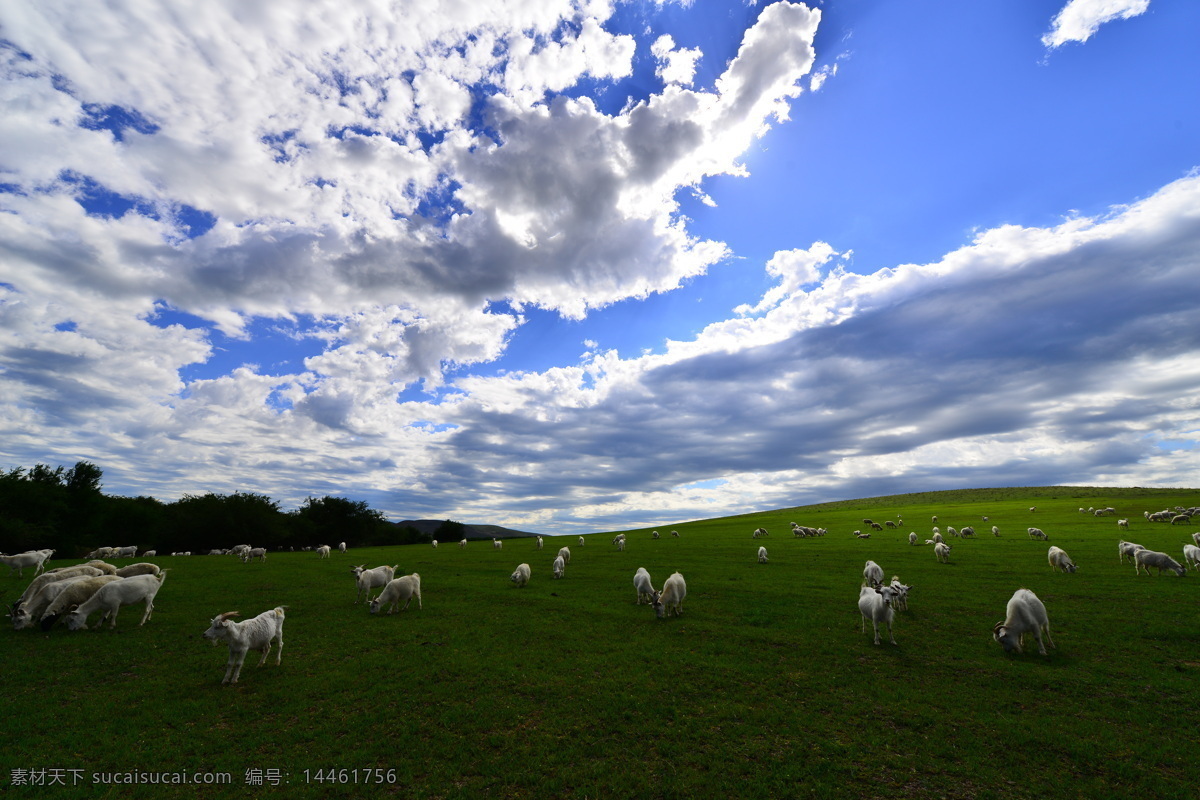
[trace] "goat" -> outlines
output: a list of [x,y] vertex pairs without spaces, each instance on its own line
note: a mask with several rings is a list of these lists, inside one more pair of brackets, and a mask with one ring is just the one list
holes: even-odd
[[1053,570],[1057,572],[1061,570],[1065,572],[1072,573],[1076,572],[1077,567],[1066,552],[1057,546],[1050,546],[1048,553],[1048,561]]
[[1165,553],[1142,549],[1134,552],[1135,574],[1140,574],[1141,569],[1145,569],[1148,576],[1150,566],[1156,567],[1160,576],[1165,568],[1172,571],[1179,577],[1185,577],[1186,569]]
[[654,593],[652,604],[658,618],[673,614],[677,616],[682,616],[682,603],[686,596],[686,584],[684,578],[679,572],[675,572],[664,582],[662,591]]
[[907,610],[907,605],[908,593],[913,587],[909,585],[902,584],[897,576],[893,576],[890,585],[895,592],[892,604],[894,609],[899,610]]
[[639,567],[635,573],[633,581],[637,594],[637,599],[635,604],[641,604],[644,597],[648,603],[652,604],[655,593],[649,573],[644,567]]
[[918,545],[918,537],[915,532],[911,532],[908,536],[908,541],[910,545]]
[[221,641],[228,642],[229,654],[226,672],[221,684],[236,684],[248,650],[260,651],[262,655],[258,667],[262,666],[269,655],[273,642],[277,642],[276,661],[277,666],[281,664],[283,644],[282,631],[287,606],[280,606],[241,622],[234,622],[231,618],[239,616],[239,612],[227,612],[219,615],[212,620],[209,629],[201,635],[216,645]]
[[44,571],[44,562],[48,559],[47,551],[28,551],[15,555],[0,555],[0,561],[9,567],[9,576],[16,572],[19,578],[23,576],[23,569],[30,566],[35,568],[35,576]]
[[1022,588],[1017,590],[1007,604],[1005,621],[996,623],[993,630],[993,638],[1004,647],[1006,652],[1023,652],[1024,637],[1028,632],[1034,635],[1038,643],[1039,654],[1047,655],[1042,638],[1042,630],[1050,647],[1056,647],[1051,638],[1048,617],[1045,607],[1032,591]]
[[1134,562],[1134,555],[1137,550],[1146,549],[1142,545],[1122,540],[1118,544],[1119,563],[1125,563],[1125,559],[1128,557],[1130,562]]
[[570,551],[568,547],[564,546],[558,551],[557,555],[563,558],[565,564],[569,564],[571,560],[571,555]]
[[1029,527],[1027,530],[1028,534],[1031,539],[1039,539],[1044,541],[1048,539],[1048,536],[1041,529],[1034,527]]
[[1189,544],[1183,545],[1183,553],[1185,562],[1193,569],[1200,568],[1200,546]]
[[360,565],[350,569],[355,576],[357,590],[355,603],[361,602],[370,602],[370,591],[375,588],[384,587],[393,580],[395,572],[399,565],[390,566],[382,565],[372,569],[365,569],[365,565]]
[[114,575],[102,575],[68,580],[59,583],[66,584],[53,599],[41,614],[41,628],[43,632],[50,630],[64,611],[69,608],[82,604],[92,597],[101,587],[110,583],[124,579]]
[[326,545],[321,545],[316,550],[319,555],[319,558],[324,559],[329,558],[331,550],[330,546]]
[[891,586],[864,586],[860,590],[858,605],[862,619],[862,632],[865,632],[865,624],[868,619],[872,621],[874,636],[874,644],[879,645],[881,641],[879,630],[879,623],[885,623],[891,643],[896,645],[892,628],[894,613],[892,603],[895,591]]
[[552,571],[554,579],[560,579],[565,577],[565,562],[562,556],[557,556],[553,563]]
[[72,631],[87,627],[86,620],[93,611],[100,610],[107,612],[110,622],[110,629],[115,629],[116,622],[120,607],[140,602],[145,602],[145,611],[139,626],[144,625],[151,617],[154,606],[154,600],[165,578],[167,570],[163,570],[157,575],[140,575],[122,579],[102,586],[94,595],[67,616],[67,628]]
[[934,545],[935,556],[938,562],[943,563],[948,563],[948,558],[951,548],[951,547],[943,542],[939,542]]
[[[383,607],[390,606],[388,613],[393,613],[398,609],[402,611],[407,609],[414,595],[418,601],[419,609],[422,609],[420,575],[416,572],[396,578],[389,582],[382,593],[370,603],[370,613],[375,614]],[[398,607],[401,600],[405,601],[403,607]]]
[[66,589],[78,582],[91,579],[87,576],[76,576],[46,583],[24,603],[14,604],[11,614],[14,630],[23,630],[45,616],[46,611],[58,597],[62,595]]
[[758,563],[763,564],[768,563],[768,552],[764,546],[759,546],[757,554]]
[[874,587],[882,584],[884,572],[880,566],[872,560],[867,560],[865,564],[863,572],[863,577],[870,586]]
[[142,562],[121,567],[115,571],[115,575],[122,578],[149,574],[156,575],[162,571],[157,565],[146,562]]
[[509,578],[518,588],[523,587],[528,583],[531,575],[530,566],[526,563],[520,563]]

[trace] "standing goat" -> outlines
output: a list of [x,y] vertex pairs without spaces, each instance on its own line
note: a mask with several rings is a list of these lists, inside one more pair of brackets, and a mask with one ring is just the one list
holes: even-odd
[[679,572],[675,572],[664,581],[662,591],[654,594],[652,604],[658,618],[672,614],[676,616],[682,616],[682,603],[686,596],[686,584],[684,578]]
[[[388,614],[394,613],[397,609],[401,611],[406,610],[414,596],[418,601],[419,610],[423,608],[421,597],[421,579],[419,573],[414,573],[396,578],[389,582],[381,594],[370,603],[370,614],[376,614],[382,607],[389,607]],[[405,601],[403,607],[399,605],[401,600]]]
[[263,653],[258,666],[264,665],[274,641],[278,642],[276,665],[281,663],[283,645],[282,630],[287,606],[281,606],[262,613],[251,619],[235,623],[231,618],[239,616],[239,612],[226,612],[214,618],[209,628],[202,635],[216,646],[220,640],[228,643],[229,653],[226,672],[221,684],[237,683],[241,668],[249,649]]
[[858,605],[862,618],[862,631],[865,632],[865,624],[868,619],[872,621],[874,633],[874,644],[879,645],[881,641],[879,630],[879,623],[885,623],[891,643],[897,645],[892,630],[892,624],[894,617],[892,602],[895,592],[891,585],[877,586],[869,586],[863,585],[860,590]]
[[139,626],[143,625],[151,618],[154,600],[165,578],[167,570],[163,570],[157,575],[140,575],[122,579],[102,586],[94,595],[67,616],[67,628],[72,631],[87,627],[86,620],[91,613],[97,610],[106,612],[110,620],[110,629],[115,628],[118,613],[121,606],[145,602],[145,612]]
[[1038,641],[1039,654],[1048,655],[1042,640],[1043,629],[1047,641],[1052,647],[1056,647],[1051,638],[1048,617],[1045,607],[1040,600],[1032,591],[1022,588],[1017,590],[1007,604],[1005,620],[996,624],[993,630],[993,638],[1003,646],[1006,652],[1023,652],[1023,640],[1026,633],[1032,633]]

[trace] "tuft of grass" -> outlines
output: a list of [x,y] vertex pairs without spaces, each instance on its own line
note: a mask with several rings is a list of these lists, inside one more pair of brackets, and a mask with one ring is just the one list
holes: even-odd
[[[1141,512],[1200,503],[1200,492],[1048,487],[907,495],[657,526],[683,535],[652,540],[649,529],[629,531],[625,553],[610,546],[611,533],[565,539],[574,554],[563,581],[550,578],[557,542],[538,552],[531,540],[508,540],[504,549],[413,546],[359,550],[323,561],[311,553],[271,554],[262,565],[221,557],[159,558],[171,570],[145,628],[127,610],[115,631],[6,631],[6,715],[12,731],[3,758],[5,788],[42,797],[404,796],[421,798],[534,797],[878,797],[1016,798],[1058,796],[1192,798],[1199,778],[1191,713],[1200,676],[1200,588],[1193,577],[1139,576],[1117,560],[1116,541],[1125,538],[1177,556],[1193,529],[1147,523]],[[287,604],[282,666],[250,654],[237,686],[221,686],[227,651],[199,638],[214,614],[237,610],[249,616]],[[913,587],[909,611],[895,614],[896,645],[875,646],[856,609],[863,564],[870,558]],[[421,574],[424,609],[373,617],[355,599],[351,564],[396,564]],[[990,635],[1013,591],[1024,585],[1046,603],[1057,649],[1006,656]],[[689,583],[682,618],[661,620],[635,601],[632,573],[643,565],[658,585],[677,569]],[[229,772],[231,786],[117,786],[92,783],[92,774],[141,772]],[[954,540],[950,564],[936,564],[931,547],[907,545],[909,530],[927,539],[936,513],[941,527],[975,525],[978,540]],[[14,786],[14,770],[83,770],[79,786],[38,788]],[[1045,558],[1050,544],[1066,548],[1080,568],[1074,575],[1053,574]],[[1110,505],[1130,521],[1130,531],[1076,509]],[[855,539],[863,518],[903,520],[903,526]],[[521,560],[534,568],[530,585],[518,590],[507,578]],[[788,521],[830,529],[823,538],[794,539]],[[249,785],[246,779],[273,773],[281,785]],[[1045,544],[1026,537],[1029,524],[1048,532]],[[760,543],[771,551],[768,565],[754,559]],[[14,578],[4,585],[7,598],[25,587]],[[771,531],[765,541],[750,538],[757,526]]]

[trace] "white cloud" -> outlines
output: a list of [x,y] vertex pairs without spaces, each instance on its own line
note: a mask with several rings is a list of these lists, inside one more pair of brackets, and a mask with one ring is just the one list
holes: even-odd
[[664,82],[687,86],[693,82],[697,62],[702,55],[699,48],[685,48],[677,49],[673,38],[668,34],[663,34],[651,45],[651,51],[656,60],[656,73]]
[[1042,38],[1043,44],[1050,48],[1055,48],[1069,42],[1085,42],[1094,34],[1102,24],[1118,19],[1127,19],[1140,15],[1148,9],[1149,0],[1070,0],[1051,21],[1051,29]]

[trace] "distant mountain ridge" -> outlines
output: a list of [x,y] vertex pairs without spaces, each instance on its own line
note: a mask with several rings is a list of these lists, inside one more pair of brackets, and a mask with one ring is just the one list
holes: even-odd
[[[499,539],[533,537],[539,534],[516,530],[494,525],[474,525],[462,523],[462,536],[468,540],[479,539]],[[445,524],[446,520],[408,520],[394,523],[398,527],[412,527],[423,535],[433,536],[436,531]]]

